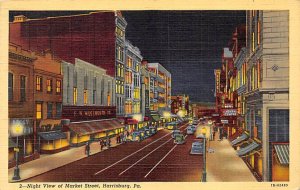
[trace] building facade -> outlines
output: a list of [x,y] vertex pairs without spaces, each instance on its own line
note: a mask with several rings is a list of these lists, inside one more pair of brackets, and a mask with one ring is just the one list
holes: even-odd
[[251,168],[261,176],[263,181],[289,181],[289,167],[288,158],[285,162],[279,157],[288,157],[289,141],[289,11],[247,11],[247,28],[246,32],[247,44],[246,43],[247,51],[246,55],[247,69],[247,77],[246,84],[247,92],[245,93],[246,109],[246,130],[254,141],[261,145],[261,151],[256,154],[252,155],[247,158],[247,162],[250,163]]
[[38,149],[40,153],[55,153],[69,148],[69,144],[66,140],[66,135],[62,132],[61,123],[62,110],[63,90],[63,78],[61,66],[61,60],[57,58],[49,51],[47,51],[40,53],[36,53],[37,60],[34,63],[34,91],[35,115],[37,127],[37,139]]
[[35,141],[35,127],[34,104],[34,92],[32,87],[33,85],[34,62],[36,59],[35,55],[31,52],[27,50],[22,49],[22,47],[15,44],[9,43],[9,54],[8,77],[8,105],[9,129],[8,127],[9,135],[9,145],[8,149],[9,155],[8,159],[9,163],[8,162],[9,167],[13,167],[16,163],[16,153],[13,148],[19,148],[19,162],[26,162],[38,158],[38,154],[36,150]]
[[185,117],[188,116],[189,116],[190,112],[189,103],[189,96],[184,94],[183,95],[171,96],[172,103],[171,104],[171,113],[174,114],[178,114]]
[[[121,116],[124,114],[124,107],[125,103],[124,99],[125,53],[125,31],[127,24],[120,11],[106,11],[101,12],[93,12],[86,14],[75,15],[67,16],[51,17],[39,19],[29,19],[22,15],[16,16],[14,22],[10,23],[9,28],[10,32],[9,41],[21,45],[25,48],[30,50],[39,52],[50,49],[54,55],[67,62],[74,64],[75,58],[87,61],[87,62],[105,69],[108,75],[116,78],[115,86],[116,93],[115,100],[117,108],[117,114]],[[51,31],[47,29],[51,27]]]
[[64,92],[63,97],[63,105],[65,106],[69,105],[78,106],[115,106],[115,82],[114,78],[106,74],[106,70],[82,60],[75,58],[75,65],[64,61],[62,62],[63,80],[63,88]]

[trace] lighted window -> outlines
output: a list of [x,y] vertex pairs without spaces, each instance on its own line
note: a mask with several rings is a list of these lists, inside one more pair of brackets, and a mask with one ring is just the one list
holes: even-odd
[[111,104],[111,98],[110,93],[108,93],[107,98],[107,106],[110,106]]
[[52,80],[51,79],[47,79],[47,83],[46,81],[47,87],[47,92],[50,93],[52,92]]
[[36,91],[42,91],[42,77],[40,76],[36,76]]
[[73,90],[73,104],[76,105],[77,103],[78,92],[76,87],[74,87]]
[[42,103],[36,103],[36,119],[41,119],[42,117]]
[[57,80],[56,83],[56,92],[57,94],[61,94],[61,80]]
[[84,99],[84,105],[87,105],[88,103],[88,90],[84,90],[84,95],[83,93],[84,97],[83,96]]

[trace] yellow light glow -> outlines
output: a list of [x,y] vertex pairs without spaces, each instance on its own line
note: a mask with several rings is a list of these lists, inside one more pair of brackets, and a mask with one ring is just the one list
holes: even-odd
[[137,120],[138,122],[143,121],[142,114],[135,114],[134,116],[133,114],[133,119]]
[[168,111],[164,111],[163,113],[163,117],[167,119],[169,119],[171,117],[171,113]]
[[16,123],[12,125],[11,130],[12,135],[15,136],[19,136],[23,134],[24,128],[23,124],[19,122],[16,122]]
[[183,110],[179,110],[177,113],[178,116],[180,117],[184,117],[185,116],[185,112]]

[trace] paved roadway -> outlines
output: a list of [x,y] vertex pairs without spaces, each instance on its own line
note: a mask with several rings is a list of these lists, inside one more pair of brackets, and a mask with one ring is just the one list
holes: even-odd
[[[160,181],[169,182],[173,181],[180,182],[184,181],[191,182],[197,182],[201,180],[202,166],[202,156],[198,155],[190,155],[189,152],[195,135],[188,135],[186,139],[186,143],[182,145],[175,145],[171,136],[171,131],[164,129],[159,131],[153,136],[141,142],[129,142],[77,161],[24,181],[25,182],[113,182],[128,182],[151,181]],[[186,132],[187,123],[184,125],[180,126],[180,130]]]

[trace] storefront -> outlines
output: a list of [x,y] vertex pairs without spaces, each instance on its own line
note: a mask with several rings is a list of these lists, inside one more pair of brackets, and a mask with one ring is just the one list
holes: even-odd
[[272,181],[289,181],[289,143],[272,143]]
[[37,130],[38,134],[38,142],[39,152],[45,154],[51,154],[63,151],[69,149],[69,143],[67,140],[67,136],[68,132],[63,132],[62,129],[61,120],[59,119],[44,119],[39,121],[39,126]]
[[16,155],[14,148],[18,148],[19,159],[19,163],[22,163],[30,161],[34,159],[38,158],[38,153],[34,151],[35,149],[34,144],[34,140],[33,127],[34,123],[33,119],[21,118],[11,118],[9,122],[9,145],[8,149],[9,159],[9,167],[13,167],[15,164],[15,153]]
[[48,132],[42,132],[38,133],[39,137],[40,151],[40,153],[47,154],[51,154],[63,151],[69,149],[69,143],[67,139],[67,135],[64,133],[60,131],[50,131]]
[[116,141],[116,136],[124,132],[125,130],[125,126],[121,124],[119,120],[117,119],[104,119],[106,120],[89,121],[75,122],[71,122],[69,126],[68,127],[70,130],[70,136],[69,141],[71,146],[80,146],[90,141],[96,141],[100,139],[105,139],[110,138],[112,142]]

